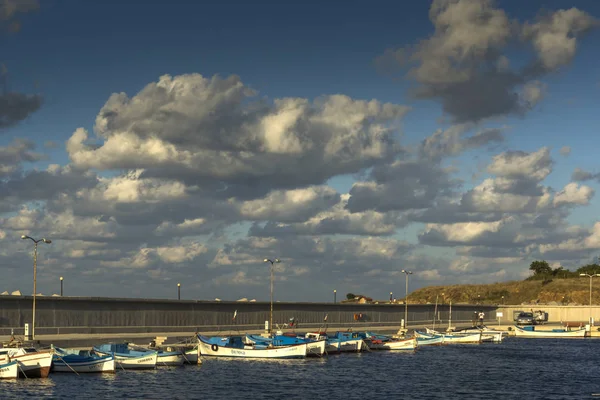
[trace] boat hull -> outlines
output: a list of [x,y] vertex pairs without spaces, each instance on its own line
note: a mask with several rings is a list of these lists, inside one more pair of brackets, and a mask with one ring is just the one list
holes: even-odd
[[181,353],[173,354],[163,355],[159,353],[158,355],[157,362],[157,366],[182,366],[185,360],[182,354]]
[[17,361],[11,361],[13,362],[4,363],[0,365],[0,379],[16,379],[18,376],[18,365]]
[[418,346],[422,346],[426,345],[429,346],[433,345],[440,346],[444,344],[444,335],[432,336],[417,335],[417,338]]
[[277,347],[265,349],[237,348],[222,346],[205,342],[198,338],[199,351],[202,356],[217,357],[242,358],[256,358],[275,359],[298,358],[305,358],[307,353],[307,344],[305,343],[285,347]]
[[365,347],[367,347],[362,338],[358,338],[360,339],[354,339],[344,340],[340,341],[339,347],[339,351],[342,352],[360,352]]
[[51,367],[53,355],[51,351],[40,351],[42,352],[29,353],[11,356],[9,356],[10,360],[18,362],[18,375],[22,378],[45,378],[49,375]]
[[318,357],[323,356],[326,350],[327,345],[327,341],[323,339],[318,341],[310,342],[307,343],[307,356],[314,356]]
[[[121,368],[122,369],[155,369],[157,364],[158,354],[157,352],[152,352],[154,353],[135,356],[128,356],[121,354],[115,353],[114,357],[116,364],[115,369]],[[100,355],[111,355],[111,354],[102,352],[96,349],[93,350]]]
[[115,358],[111,357],[103,358],[91,361],[79,362],[65,362],[60,360],[54,360],[52,366],[52,372],[58,372],[71,373],[75,372],[80,373],[114,373],[116,368]]
[[529,331],[521,328],[515,325],[515,337],[536,338],[584,338],[586,332],[585,328],[569,331],[551,331],[547,330],[539,331]]
[[410,338],[408,339],[393,340],[384,342],[377,344],[376,350],[415,350],[418,345],[417,338]]
[[189,349],[184,351],[184,362],[187,364],[200,364],[201,362],[200,360],[198,347],[195,348],[191,349]]

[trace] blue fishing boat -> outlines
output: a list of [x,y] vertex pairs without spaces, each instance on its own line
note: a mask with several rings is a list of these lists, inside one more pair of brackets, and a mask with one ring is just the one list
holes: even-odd
[[184,364],[185,358],[182,352],[177,350],[172,351],[156,350],[140,346],[132,345],[130,343],[129,348],[132,350],[143,352],[149,354],[153,352],[157,352],[157,366],[180,366]]
[[253,343],[269,347],[282,347],[305,343],[307,344],[307,356],[321,356],[325,353],[326,347],[326,339],[320,339],[316,340],[294,335],[287,334],[279,335],[275,335],[272,337],[266,337],[258,335],[252,335],[248,334],[246,337],[247,342]]
[[115,373],[115,359],[113,355],[100,356],[95,354],[92,354],[88,351],[79,351],[63,349],[55,347],[52,361],[51,372],[58,372],[83,373]]
[[419,346],[430,345],[440,345],[444,344],[444,335],[434,335],[421,332],[415,331],[415,335]]
[[158,357],[158,352],[154,351],[137,351],[129,348],[128,344],[124,343],[122,344],[103,344],[92,348],[94,352],[99,355],[113,355],[118,366],[124,369],[155,369]]
[[363,339],[357,332],[344,332],[338,331],[334,334],[329,336],[329,341],[339,341],[339,352],[360,352],[366,347],[368,348]]
[[245,337],[240,336],[220,337],[214,337],[212,338],[200,335],[197,335],[200,352],[201,356],[227,357],[244,358],[272,358],[276,359],[295,358],[305,358],[307,354],[307,343],[303,343],[282,347],[275,347],[266,345],[263,343],[259,344],[249,343],[245,341]]

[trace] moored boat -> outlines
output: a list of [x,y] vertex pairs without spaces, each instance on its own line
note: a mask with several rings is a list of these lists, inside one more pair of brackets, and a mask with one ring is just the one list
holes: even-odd
[[284,347],[268,347],[263,345],[249,344],[245,343],[241,336],[219,337],[210,338],[201,335],[197,335],[200,352],[201,356],[222,357],[247,358],[262,358],[275,359],[298,358],[306,358],[307,349],[307,343],[296,344]]
[[55,348],[55,354],[53,355],[52,366],[52,372],[83,373],[115,373],[115,359],[113,355],[100,356],[95,354],[91,354],[89,351],[79,352],[72,352],[68,350],[59,348]]
[[304,334],[304,338],[312,341],[316,341],[325,340],[325,353],[330,354],[336,354],[340,352],[341,344],[339,340],[333,338],[329,338],[325,332],[309,332]]
[[127,344],[103,344],[98,346],[93,347],[94,352],[99,355],[113,355],[118,366],[119,367],[125,369],[155,369],[156,367],[159,352],[153,351],[142,352],[129,349]]
[[360,352],[364,349],[368,347],[358,332],[343,332],[339,331],[333,335],[328,337],[330,342],[339,341],[339,352]]
[[443,336],[443,344],[480,344],[482,341],[482,332],[465,334],[441,333],[437,332],[430,329],[426,328],[427,333],[418,332],[418,336],[427,338]]
[[17,361],[18,365],[18,376],[26,378],[46,378],[50,372],[52,361],[52,350],[45,350],[39,351],[33,348],[16,347],[18,348],[4,348],[0,349],[0,358],[4,355],[7,356],[10,361]]
[[507,334],[507,332],[488,328],[487,326],[474,326],[472,327],[455,330],[450,333],[455,334],[471,334],[481,332],[482,334],[482,342],[491,342],[500,343],[504,338]]
[[195,347],[188,349],[186,349],[182,350],[184,361],[185,363],[190,364],[201,364],[201,360],[199,356],[199,348],[200,347],[196,346]]
[[7,358],[0,358],[0,379],[16,379],[18,376],[18,361],[11,361],[9,362]]
[[444,336],[442,335],[424,335],[418,332],[415,332],[416,339],[419,346],[426,346],[435,345],[439,346],[444,344]]
[[560,328],[549,330],[536,330],[534,326],[528,326],[527,329],[517,326],[514,327],[516,337],[537,338],[584,338],[586,332],[585,328],[583,328],[572,330],[568,328]]
[[326,339],[316,339],[316,340],[300,337],[288,335],[276,335],[272,337],[265,337],[258,335],[246,335],[246,342],[258,344],[262,344],[268,346],[270,345],[274,347],[284,347],[292,345],[306,343],[307,345],[307,356],[321,356],[325,353],[326,347]]
[[387,341],[383,341],[378,345],[377,349],[382,350],[415,350],[418,346],[418,342],[416,337],[409,337],[411,338],[399,339],[394,339]]

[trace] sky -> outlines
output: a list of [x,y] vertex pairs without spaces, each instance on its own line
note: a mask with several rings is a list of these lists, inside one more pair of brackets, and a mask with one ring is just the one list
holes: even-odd
[[598,135],[600,95],[600,1],[433,0],[408,3],[395,1],[297,2],[262,1],[0,0],[0,291],[33,293],[33,241],[19,239],[22,235],[52,240],[38,245],[37,293],[58,294],[62,275],[65,296],[175,298],[180,282],[182,299],[269,300],[270,257],[282,260],[273,266],[276,301],[331,301],[335,289],[339,298],[350,292],[380,299],[405,296],[406,270],[410,270],[409,291],[430,285],[477,284],[524,279],[533,260],[547,260],[553,268],[575,269],[600,255]]

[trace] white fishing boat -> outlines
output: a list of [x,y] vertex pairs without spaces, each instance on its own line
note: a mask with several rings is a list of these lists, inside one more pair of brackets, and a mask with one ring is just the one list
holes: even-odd
[[256,345],[261,345],[269,347],[287,347],[291,345],[306,343],[307,345],[307,356],[321,356],[325,353],[327,340],[325,339],[314,339],[293,335],[295,334],[283,334],[279,331],[278,334],[272,337],[261,336],[259,335],[247,334],[245,338],[245,343],[252,343]]
[[46,378],[51,370],[53,351],[49,350],[38,351],[34,348],[27,348],[19,347],[15,348],[0,348],[0,358],[4,355],[8,357],[9,361],[18,361],[18,371],[19,377],[34,378]]
[[430,335],[421,333],[417,331],[415,331],[415,335],[417,339],[418,345],[419,346],[431,346],[429,345],[439,346],[444,344],[444,336],[442,335]]
[[55,352],[52,363],[52,372],[77,373],[114,373],[116,365],[114,355],[108,355],[100,356],[92,353],[91,355],[89,351],[80,351],[58,348],[54,348]]
[[[412,338],[400,339],[395,339],[388,341],[383,341],[380,343],[376,343],[374,348],[378,350],[415,350],[418,346],[417,337],[410,337]],[[368,346],[372,349],[374,347]]]
[[517,326],[514,327],[516,337],[535,338],[584,338],[586,332],[585,328],[571,330],[568,328],[560,328],[549,330],[536,330],[534,326],[527,327],[527,329]]
[[319,332],[309,332],[304,335],[304,337],[312,341],[316,341],[325,340],[325,353],[330,354],[335,354],[340,352],[341,345],[340,341],[336,340],[331,340],[325,333]]
[[358,338],[356,339],[352,339],[344,340],[340,341],[339,350],[341,352],[359,352],[368,347],[362,338]]
[[182,352],[178,351],[166,352],[159,351],[157,356],[157,366],[180,366],[184,364],[185,360]]
[[479,327],[474,326],[474,327],[456,330],[451,332],[454,334],[471,334],[481,332],[482,334],[482,342],[491,342],[498,343],[502,342],[505,336],[507,336],[507,332],[498,330],[491,329],[485,326]]
[[244,342],[241,336],[235,336],[219,338],[210,338],[198,334],[198,343],[201,356],[222,357],[251,358],[287,359],[288,358],[305,358],[307,354],[307,343],[298,344],[285,347],[273,347],[259,346],[252,344],[249,345]]
[[8,361],[8,357],[0,357],[0,379],[16,379],[18,376],[18,361]]
[[185,363],[190,364],[202,364],[201,359],[199,356],[199,348],[200,347],[196,346],[194,348],[188,349],[183,350],[184,360],[185,358]]
[[320,340],[319,340],[307,342],[307,356],[323,356],[326,352],[327,345],[327,341],[324,339]]
[[482,336],[483,336],[481,332],[465,334],[444,333],[438,332],[428,328],[426,328],[427,334],[432,335],[430,337],[443,336],[443,344],[478,344],[482,342]]
[[93,351],[99,355],[113,355],[118,367],[124,369],[155,369],[156,367],[158,356],[158,352],[154,351],[143,352],[139,351],[130,350],[127,344],[105,344],[98,346],[94,346]]

